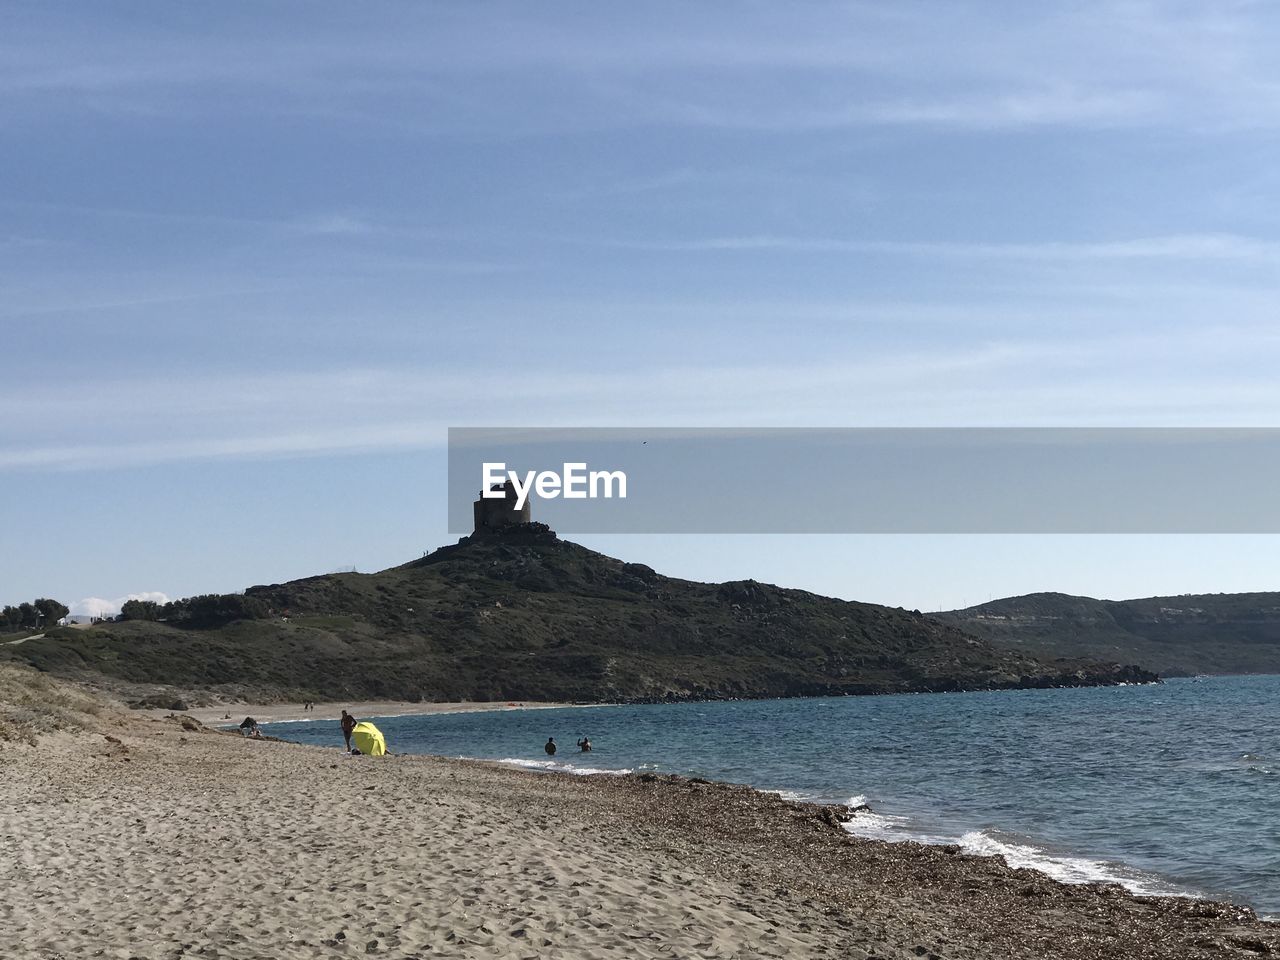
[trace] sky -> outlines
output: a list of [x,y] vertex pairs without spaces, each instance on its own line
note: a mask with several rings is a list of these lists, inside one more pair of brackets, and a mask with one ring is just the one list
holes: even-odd
[[[47,595],[71,602],[234,590],[342,568],[383,569],[447,542],[445,434],[449,426],[1268,426],[1280,424],[1280,166],[1280,8],[1264,2],[1016,2],[592,3],[32,3],[10,0],[0,57],[0,604]],[[1280,588],[1275,537],[753,536],[583,536],[591,547],[694,580],[752,578],[909,608],[940,609],[1046,588],[1105,597]]]

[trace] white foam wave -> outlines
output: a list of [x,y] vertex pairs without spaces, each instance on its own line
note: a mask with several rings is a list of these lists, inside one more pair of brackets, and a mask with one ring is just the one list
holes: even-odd
[[1003,840],[983,831],[972,831],[962,835],[958,843],[966,853],[984,856],[1002,856],[1010,867],[1034,869],[1064,883],[1119,883],[1132,893],[1144,895],[1175,895],[1180,893],[1158,879],[1122,869],[1107,862],[1088,858],[1054,854],[1030,844]]
[[[1189,892],[1177,889],[1159,878],[1123,868],[1105,861],[1051,852],[1027,842],[1004,838],[982,830],[965,832],[959,836],[945,836],[921,831],[908,817],[865,811],[858,811],[843,827],[852,834],[866,838],[895,842],[912,841],[929,844],[957,844],[965,853],[981,856],[1001,856],[1010,867],[1033,869],[1063,883],[1117,883],[1137,895],[1189,896]],[[855,807],[867,801],[861,796],[850,798],[849,807]]]
[[[869,803],[865,795],[853,795],[844,803],[855,814],[842,826],[850,833],[864,838],[894,842],[911,841],[928,844],[956,844],[967,854],[982,856],[1001,856],[1010,867],[1033,869],[1063,883],[1118,883],[1135,895],[1194,896],[1191,892],[1176,888],[1163,879],[1100,860],[1051,852],[1026,841],[1006,838],[981,830],[970,831],[957,836],[925,831],[909,817],[862,809]],[[519,758],[503,758],[499,763],[532,771],[561,772],[579,775],[600,774],[622,775],[634,772],[629,769],[612,770],[576,766],[557,760],[534,760]],[[809,800],[811,796],[795,791],[780,789],[761,790],[788,800]]]
[[804,801],[809,799],[808,795],[794,791],[779,789],[763,789],[760,792],[778,796],[785,800],[792,801]]
[[[936,844],[954,842],[953,839],[921,832],[907,817],[875,812],[870,810],[860,810],[843,826],[849,832],[865,838],[895,842],[911,841]],[[857,807],[866,803],[865,798],[857,797],[850,800],[849,807]]]
[[[625,775],[633,772],[630,768],[616,769],[609,769],[590,767],[581,767],[555,760],[531,760],[519,758],[505,758],[494,762],[523,769],[546,772],[559,772],[577,775],[605,774],[612,775]],[[463,757],[458,759],[475,759]]]

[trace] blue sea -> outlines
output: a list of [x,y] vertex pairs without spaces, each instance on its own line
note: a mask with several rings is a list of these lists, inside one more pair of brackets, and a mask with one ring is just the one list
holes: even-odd
[[[1171,680],[1159,685],[1082,689],[593,707],[374,718],[393,752],[484,758],[530,769],[580,773],[658,771],[742,783],[801,799],[872,806],[847,826],[854,833],[883,839],[957,843],[975,854],[1002,854],[1012,865],[1034,867],[1065,881],[1117,881],[1137,892],[1208,896],[1250,905],[1265,916],[1280,917],[1280,676]],[[271,734],[302,742],[342,746],[336,721],[264,725]],[[542,749],[549,735],[561,746],[553,760]],[[582,755],[574,742],[589,735],[595,750]]]

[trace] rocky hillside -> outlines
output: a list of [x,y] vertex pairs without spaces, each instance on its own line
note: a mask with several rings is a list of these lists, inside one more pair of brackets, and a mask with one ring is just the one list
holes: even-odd
[[[528,524],[498,535],[472,536],[414,562],[373,574],[334,574],[250,589],[234,602],[196,604],[207,619],[172,622],[130,621],[84,630],[54,630],[46,638],[0,649],[0,654],[60,674],[250,697],[613,701],[852,694],[1101,684],[1155,679],[1135,669],[1090,662],[1041,660],[1031,655],[1007,651],[918,613],[835,599],[750,581],[710,584],[668,578],[643,565],[620,562],[559,538],[542,524]],[[219,613],[246,618],[219,624],[208,621]]]
[[1004,599],[935,616],[1002,647],[1024,649],[1046,656],[1096,657],[1134,663],[1166,676],[1244,673],[1280,673],[1280,592],[1161,597],[1120,601],[1107,601],[1056,593],[1040,593]]

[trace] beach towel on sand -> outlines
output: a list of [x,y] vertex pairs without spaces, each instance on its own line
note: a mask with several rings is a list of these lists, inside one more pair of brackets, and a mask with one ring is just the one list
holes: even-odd
[[386,743],[383,735],[377,727],[369,722],[365,721],[357,723],[352,732],[352,742],[362,755],[381,756],[386,754]]

